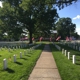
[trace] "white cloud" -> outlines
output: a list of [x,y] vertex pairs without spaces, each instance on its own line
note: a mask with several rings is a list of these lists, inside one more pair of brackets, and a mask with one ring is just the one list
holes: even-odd
[[0,0],[0,7],[2,7],[2,2]]
[[77,16],[73,18],[73,20],[80,19],[80,15],[77,15]]
[[77,26],[76,31],[80,36],[80,27],[78,27]]

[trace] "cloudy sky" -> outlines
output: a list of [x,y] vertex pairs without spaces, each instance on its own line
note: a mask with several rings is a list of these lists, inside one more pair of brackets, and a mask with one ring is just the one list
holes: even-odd
[[65,9],[59,10],[58,9],[58,13],[61,18],[64,17],[69,17],[73,20],[71,21],[76,24],[76,33],[77,31],[80,36],[80,0],[77,0],[79,1],[69,6],[64,8]]

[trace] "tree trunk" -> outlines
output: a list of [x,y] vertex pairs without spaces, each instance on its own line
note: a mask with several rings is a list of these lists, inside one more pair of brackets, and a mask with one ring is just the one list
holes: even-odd
[[30,29],[29,34],[29,43],[32,43],[32,31]]

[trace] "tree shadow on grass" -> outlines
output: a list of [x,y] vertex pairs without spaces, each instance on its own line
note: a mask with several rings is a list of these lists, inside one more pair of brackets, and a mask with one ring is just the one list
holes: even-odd
[[28,60],[29,59],[23,58],[20,59]]
[[23,64],[19,62],[14,62],[19,65],[23,65]]
[[15,71],[9,68],[8,68],[4,71],[7,71],[9,73],[14,73]]
[[79,62],[75,62],[77,63],[75,64],[80,66],[80,63]]
[[25,56],[31,57],[31,55],[27,55]]
[[10,53],[13,53],[11,50]]

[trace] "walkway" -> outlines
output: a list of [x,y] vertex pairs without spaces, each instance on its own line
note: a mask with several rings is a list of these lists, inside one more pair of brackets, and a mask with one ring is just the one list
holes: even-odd
[[30,75],[29,79],[27,80],[61,80],[61,78],[58,71],[55,61],[52,54],[50,50],[50,48],[48,44],[46,44],[43,51],[42,52],[42,53],[35,66],[31,74]]

